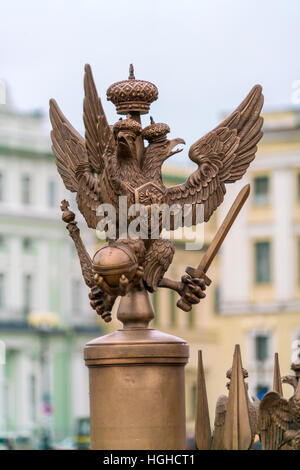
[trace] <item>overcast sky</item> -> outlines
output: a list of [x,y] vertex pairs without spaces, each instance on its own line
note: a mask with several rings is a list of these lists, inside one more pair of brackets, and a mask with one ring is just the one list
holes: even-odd
[[[254,84],[259,83],[263,84],[266,110],[291,107],[292,82],[300,77],[300,0],[112,0],[10,0],[2,3],[0,36],[1,52],[1,67],[0,76],[8,84],[14,104],[22,110],[43,109],[47,114],[49,97],[55,97],[63,111],[77,129],[82,132],[83,67],[86,62],[91,64],[98,90],[103,102],[109,121],[113,124],[118,118],[113,105],[106,101],[106,90],[111,83],[127,78],[129,63],[133,62],[137,78],[153,81],[159,89],[159,100],[152,105],[151,113],[156,121],[167,122],[171,128],[172,136],[185,138],[188,147],[198,138],[217,124],[221,112],[231,110],[239,104]],[[187,163],[187,151],[173,158],[175,163]]]

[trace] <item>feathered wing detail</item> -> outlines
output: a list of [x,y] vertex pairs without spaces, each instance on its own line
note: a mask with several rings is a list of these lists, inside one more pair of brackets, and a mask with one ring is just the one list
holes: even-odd
[[225,395],[219,395],[216,406],[215,415],[214,427],[212,443],[212,450],[220,450],[224,449],[224,444],[223,440],[224,428],[226,414],[228,401],[228,397]]
[[90,171],[83,170],[79,169],[78,171],[79,187],[76,200],[79,208],[85,219],[89,228],[93,228],[96,229],[98,223],[102,217],[97,215],[97,210],[101,202],[100,195],[98,180]]
[[[224,183],[231,183],[241,178],[254,158],[257,150],[257,145],[263,134],[261,130],[264,119],[259,115],[263,105],[262,87],[256,85],[237,109],[218,126],[212,131],[194,143],[189,149],[189,158],[198,164],[198,169],[188,177],[185,183],[168,188],[166,193],[165,202],[170,205],[175,204],[182,206],[186,204],[193,204],[192,224],[195,224],[195,204],[204,204],[204,220],[208,221],[215,209],[222,203],[226,191]],[[174,222],[173,229],[178,228]]]
[[258,419],[258,430],[261,436],[262,450],[277,450],[283,441],[283,435],[285,431],[289,429],[292,418],[288,401],[280,396],[277,392],[270,392],[266,393],[260,403]]
[[255,423],[254,434],[257,434],[258,418],[260,402],[260,399],[256,396],[252,397],[251,396],[251,401],[249,398],[249,408],[250,420],[252,424],[252,417],[255,417]]
[[56,164],[59,172],[67,189],[73,192],[77,192],[77,201],[79,209],[85,218],[89,227],[95,228],[99,219],[96,215],[96,211],[99,204],[99,195],[98,184],[96,179],[91,172],[84,140],[65,117],[61,111],[55,100],[50,100],[50,118],[52,125],[51,135],[53,152],[56,157]]
[[88,163],[88,159],[84,140],[65,117],[54,99],[50,99],[50,111],[49,113],[52,126],[51,136],[53,153],[56,157],[56,164],[59,172],[67,189],[73,192],[77,192],[78,188],[78,182],[76,176],[76,168],[81,163]]
[[256,398],[252,401],[249,400],[248,405],[249,414],[250,424],[251,429],[253,437],[254,438],[257,433],[258,417],[259,408],[260,400]]
[[84,87],[85,94],[84,103],[84,111],[83,116],[85,128],[85,143],[89,161],[92,168],[99,174],[101,174],[104,168],[105,162],[105,155],[109,148],[113,152],[115,149],[115,142],[111,128],[108,123],[105,115],[101,101],[98,95],[92,74],[91,68],[88,64],[85,66]]
[[162,279],[165,273],[169,267],[172,261],[175,252],[175,248],[174,244],[171,240],[161,239],[153,240],[147,252],[145,257],[145,261],[143,265],[144,269],[144,275],[143,277],[148,289],[152,292],[156,290],[158,282]]

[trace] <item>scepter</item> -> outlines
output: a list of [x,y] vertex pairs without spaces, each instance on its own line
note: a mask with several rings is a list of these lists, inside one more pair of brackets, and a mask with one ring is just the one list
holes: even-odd
[[[213,240],[202,258],[200,263],[197,268],[195,268],[188,266],[185,271],[189,275],[191,279],[197,278],[201,278],[210,283],[210,281],[205,274],[210,266],[217,253],[236,218],[247,199],[250,192],[250,184],[246,184],[242,189],[237,196],[222,224],[218,230]],[[192,308],[192,304],[185,297],[185,292],[177,302],[177,306],[185,311],[190,311]],[[188,285],[187,283],[186,289],[188,289]]]

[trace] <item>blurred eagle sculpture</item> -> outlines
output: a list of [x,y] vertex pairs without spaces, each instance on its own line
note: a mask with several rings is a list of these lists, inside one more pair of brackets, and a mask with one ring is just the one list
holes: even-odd
[[[294,375],[290,374],[280,378],[280,371],[279,376],[280,385],[265,394],[260,403],[258,419],[258,425],[262,446],[262,450],[300,450],[300,358],[299,354],[297,358],[291,365],[291,369],[294,371]],[[293,388],[293,395],[288,399],[284,398],[281,383],[290,384]]]
[[[191,208],[188,220],[171,215],[169,227],[173,231],[183,224],[192,225],[196,224],[197,206],[202,205],[204,222],[209,220],[212,214],[222,202],[226,191],[225,185],[241,179],[256,154],[258,143],[262,136],[263,119],[260,115],[263,104],[262,88],[257,84],[235,111],[213,130],[195,142],[189,149],[189,157],[198,167],[183,184],[167,187],[163,183],[161,167],[165,160],[180,151],[176,146],[185,142],[179,138],[168,140],[167,135],[170,131],[168,124],[157,123],[151,118],[150,125],[142,129],[140,115],[148,113],[151,103],[158,98],[158,91],[155,85],[147,81],[135,79],[133,65],[130,66],[129,79],[112,84],[107,91],[107,99],[115,104],[117,113],[126,117],[109,126],[93,78],[90,66],[85,65],[83,117],[85,128],[85,139],[74,129],[54,100],[50,100],[51,137],[58,170],[67,189],[77,193],[77,204],[89,227],[95,229],[104,216],[98,208],[104,204],[110,204],[116,212],[115,236],[113,240],[107,232],[108,245],[97,252],[92,261],[83,247],[73,213],[69,210],[67,201],[62,202],[63,218],[75,243],[79,255],[85,282],[91,289],[90,297],[92,307],[108,322],[111,318],[110,312],[117,295],[124,295],[134,288],[145,289],[151,293],[159,287],[166,287],[176,290],[184,301],[186,311],[205,297],[204,289],[211,282],[205,274],[198,271],[195,276],[184,274],[179,282],[163,277],[172,261],[175,249],[172,241],[160,238],[122,236],[123,230],[119,221],[121,216],[120,197],[126,196],[127,208],[135,204],[143,205],[149,213],[152,206],[173,205],[182,209],[187,205]],[[163,227],[161,216],[157,228],[158,236]],[[133,219],[127,216],[127,224]]]

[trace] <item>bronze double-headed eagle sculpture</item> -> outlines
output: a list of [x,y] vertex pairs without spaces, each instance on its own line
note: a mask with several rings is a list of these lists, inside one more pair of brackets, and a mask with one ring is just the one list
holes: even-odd
[[[257,397],[249,397],[248,390],[248,384],[244,381],[248,376],[248,371],[242,367],[240,346],[236,344],[234,353],[232,367],[227,371],[226,376],[229,380],[226,386],[229,392],[228,396],[221,394],[216,403],[214,426],[212,431],[210,422],[205,379],[205,375],[202,357],[202,351],[198,351],[198,378],[196,404],[195,442],[197,450],[249,450],[261,448],[261,450],[300,450],[300,359],[299,346],[297,358],[291,363],[291,370],[295,373],[281,377],[278,352],[274,354],[273,389],[267,392],[260,401]],[[292,385],[293,393],[289,399],[284,398],[282,383]]]
[[[133,237],[124,234],[120,222],[120,197],[126,197],[126,209],[135,204],[144,207],[150,222],[152,205],[156,205],[158,209],[163,205],[180,207],[189,206],[190,217],[176,217],[172,211],[168,228],[174,230],[183,225],[194,225],[197,221],[197,207],[202,207],[204,222],[208,221],[212,214],[223,201],[227,185],[242,178],[256,153],[258,143],[262,136],[263,119],[260,115],[263,104],[262,88],[257,84],[235,111],[213,130],[195,142],[189,149],[189,157],[198,167],[184,183],[169,187],[165,186],[162,175],[162,164],[180,150],[175,147],[185,142],[178,138],[169,140],[167,136],[170,131],[168,124],[156,123],[151,117],[150,124],[142,128],[140,115],[148,113],[151,103],[159,98],[157,87],[150,82],[135,79],[132,64],[128,79],[112,84],[107,91],[107,99],[115,104],[117,113],[126,116],[112,126],[108,124],[94,81],[90,66],[85,65],[83,117],[85,128],[85,139],[74,129],[54,100],[50,100],[51,137],[58,170],[67,189],[77,193],[77,204],[89,227],[95,230],[104,217],[101,206],[110,204],[116,212],[115,239],[107,232],[107,245],[99,249],[91,259],[83,246],[73,212],[69,210],[67,201],[62,201],[63,218],[76,245],[85,281],[91,290],[90,295],[91,305],[106,321],[110,321],[112,307],[118,295],[125,295],[132,289],[143,289],[152,292],[161,287],[173,288],[181,297],[177,304],[182,309],[188,311],[205,296],[205,290],[210,281],[205,272],[218,249],[249,192],[249,187],[245,188],[225,224],[219,232],[203,263],[196,269],[188,268],[180,281],[171,280],[164,276],[172,261],[175,250],[173,241],[163,238],[147,236]],[[164,226],[161,214],[154,230],[160,234]],[[134,218],[127,214],[127,225]]]
[[[273,390],[266,393],[262,399],[259,407],[258,424],[258,429],[260,436],[263,450],[300,450],[300,357],[299,353],[297,359],[291,365],[291,369],[295,373],[280,377],[279,363],[277,363],[277,381],[274,380]],[[293,389],[293,395],[288,399],[284,397],[281,383],[290,384]],[[274,373],[276,370],[276,360],[275,362]]]

